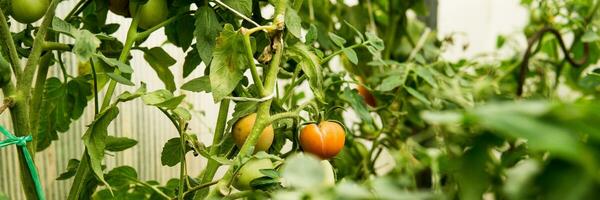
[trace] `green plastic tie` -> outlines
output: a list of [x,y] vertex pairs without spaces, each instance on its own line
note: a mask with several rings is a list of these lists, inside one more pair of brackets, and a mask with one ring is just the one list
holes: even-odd
[[0,131],[3,135],[7,137],[7,139],[0,142],[0,148],[2,148],[11,145],[16,145],[22,149],[23,155],[25,158],[35,186],[37,197],[41,200],[45,200],[45,196],[41,184],[39,176],[32,157],[27,148],[26,143],[33,140],[31,136],[27,136],[17,137],[7,131],[4,127],[0,125]]

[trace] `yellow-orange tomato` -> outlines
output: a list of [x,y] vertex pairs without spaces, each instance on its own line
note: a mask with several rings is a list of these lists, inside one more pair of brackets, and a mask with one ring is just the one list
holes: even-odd
[[345,142],[345,131],[343,127],[339,124],[335,122],[327,121],[323,121],[318,124],[309,124],[304,127],[301,131],[299,138],[301,147],[304,151],[318,156],[323,159],[328,159],[333,157],[339,153],[343,147]]
[[[246,116],[237,121],[233,127],[233,136],[234,140],[238,147],[242,147],[251,131],[253,127],[256,120],[256,112]],[[274,131],[272,125],[270,125],[264,129],[258,139],[254,152],[267,151],[271,145],[273,141],[274,135]]]
[[364,86],[360,85],[359,84],[358,89],[357,87],[359,95],[363,97],[363,98],[367,104],[368,105],[372,107],[376,107],[376,101],[374,97]]

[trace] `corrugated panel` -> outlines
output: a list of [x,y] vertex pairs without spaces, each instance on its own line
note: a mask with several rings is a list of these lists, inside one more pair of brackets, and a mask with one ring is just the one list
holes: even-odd
[[[120,116],[109,126],[109,133],[117,136],[134,138],[139,142],[137,146],[124,152],[106,156],[106,163],[109,168],[124,165],[130,165],[137,169],[141,180],[157,180],[164,183],[171,178],[179,178],[179,167],[163,167],[160,162],[160,155],[162,147],[167,140],[177,136],[176,130],[158,110],[144,105],[139,99],[120,105]],[[90,102],[83,117],[72,124],[68,132],[59,134],[59,141],[53,142],[51,146],[43,152],[37,153],[35,158],[45,191],[48,199],[65,199],[72,181],[55,181],[56,177],[65,170],[69,159],[79,159],[84,149],[81,137],[85,131],[87,126],[93,119],[93,102]],[[20,184],[16,149],[12,147],[0,149],[0,190],[12,199],[25,199]],[[139,51],[134,51],[132,65],[135,71],[133,79],[135,83],[146,82],[150,91],[163,88],[162,84],[148,64],[143,60],[142,55]],[[197,109],[201,108],[209,116],[216,116],[218,106],[213,103],[209,94],[188,94],[187,101]],[[194,120],[191,127],[194,132],[199,134],[200,139],[204,142],[210,141],[212,133],[208,129],[215,123],[214,118],[206,118],[199,115],[194,115]],[[181,70],[185,54],[180,50],[171,46],[165,46],[166,50],[179,62],[170,68],[174,71],[175,77],[181,77]],[[206,163],[205,159],[190,157],[188,167],[190,175],[197,175]],[[162,29],[156,34],[152,35],[145,44],[150,47],[162,44],[165,40]],[[64,58],[68,69],[71,73],[75,73],[77,69],[77,61],[73,55],[65,54]],[[59,7],[57,14],[64,17],[76,1],[65,1]],[[8,112],[0,116],[0,123],[12,131]],[[130,20],[111,15],[109,21],[125,25],[129,24]],[[137,87],[119,87],[116,94],[128,90],[135,90]],[[117,34],[120,37],[125,37],[126,27],[122,27]],[[55,67],[51,67],[51,72],[56,76],[61,77]],[[13,24],[13,31],[20,30],[24,27]],[[180,85],[184,82],[181,78],[175,81]],[[193,74],[198,74],[203,70],[199,69]]]

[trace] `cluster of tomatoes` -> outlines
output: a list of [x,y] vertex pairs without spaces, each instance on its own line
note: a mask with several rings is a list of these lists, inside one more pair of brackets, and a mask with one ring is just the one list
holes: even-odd
[[[345,140],[345,131],[341,124],[331,121],[323,121],[319,123],[311,123],[306,125],[301,129],[299,137],[300,145],[304,152],[317,156],[322,159],[321,164],[325,172],[325,178],[324,182],[328,184],[333,184],[334,180],[333,169],[331,165],[327,160],[338,154],[344,146]],[[240,168],[236,180],[233,185],[238,189],[243,190],[251,189],[250,184],[252,180],[265,176],[259,171],[262,169],[272,169],[275,167],[270,159],[266,158],[264,159],[254,159],[249,161]],[[256,112],[242,118],[236,122],[233,128],[232,133],[235,143],[240,147],[244,144],[253,127],[256,120]],[[273,142],[274,132],[272,125],[268,125],[261,133],[255,147],[255,152],[268,150]]]
[[[165,20],[168,16],[168,9],[167,0],[148,0],[145,4],[141,5],[135,1],[123,0],[107,0],[109,5],[109,10],[118,15],[126,17],[130,17],[137,12],[139,21],[138,26],[143,29],[148,29],[156,25]],[[46,12],[50,4],[50,0],[11,0],[11,16],[18,22],[26,24],[32,23],[38,21]]]

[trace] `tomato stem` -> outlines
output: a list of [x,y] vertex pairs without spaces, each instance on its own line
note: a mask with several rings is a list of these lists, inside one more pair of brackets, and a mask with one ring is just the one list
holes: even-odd
[[3,12],[1,8],[0,11],[0,41],[3,41],[1,42],[7,45],[5,47],[3,44],[3,48],[4,52],[8,52],[9,59],[12,67],[13,72],[17,78],[18,79],[21,75],[22,74],[21,69],[21,65],[13,38],[9,28],[8,25],[7,21]]

